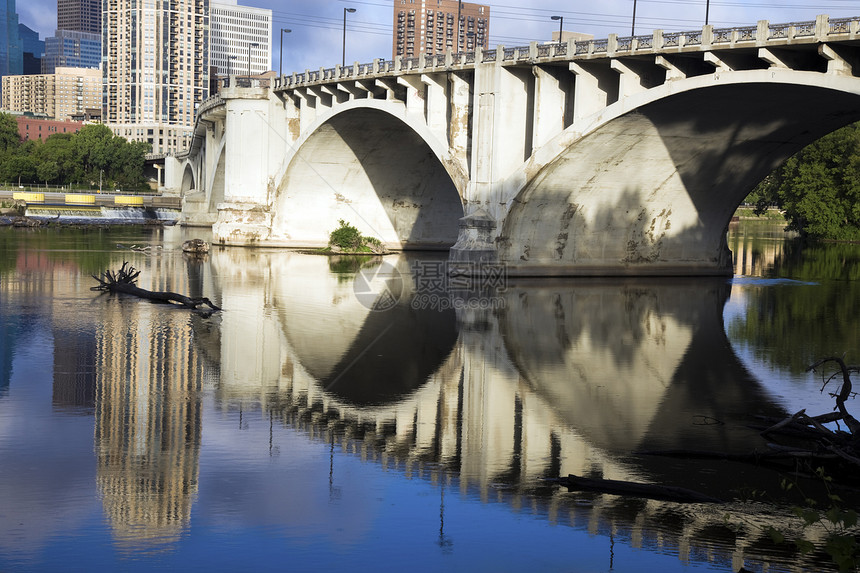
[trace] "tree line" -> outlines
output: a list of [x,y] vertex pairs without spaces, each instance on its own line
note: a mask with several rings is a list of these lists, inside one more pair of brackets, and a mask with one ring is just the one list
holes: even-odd
[[15,116],[0,112],[0,182],[12,185],[58,185],[83,188],[94,188],[101,183],[104,188],[120,188],[126,190],[135,190],[148,188],[144,174],[145,155],[151,150],[150,144],[145,142],[131,142],[113,134],[109,128],[100,124],[85,125],[78,133],[54,133],[43,142],[39,140],[21,141]]
[[748,197],[747,201],[756,205],[756,213],[762,213],[770,206],[776,206],[784,210],[789,230],[794,230],[809,238],[842,241],[860,241],[860,124],[855,123],[838,130],[814,142],[790,158],[779,168],[758,185]]

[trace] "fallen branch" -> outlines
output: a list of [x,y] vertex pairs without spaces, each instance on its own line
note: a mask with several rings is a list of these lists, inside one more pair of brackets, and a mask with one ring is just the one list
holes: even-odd
[[208,306],[212,311],[222,310],[205,297],[190,297],[176,293],[161,291],[151,291],[137,287],[135,283],[140,273],[124,261],[120,270],[114,273],[108,270],[103,272],[101,276],[91,275],[94,279],[98,281],[100,285],[90,288],[94,290],[112,292],[119,292],[162,303],[178,304],[193,310],[203,310],[198,308],[202,305]]
[[[852,416],[848,412],[844,402],[852,395],[852,383],[850,379],[850,372],[857,372],[858,368],[854,366],[848,367],[842,358],[838,357],[829,357],[823,359],[808,367],[807,371],[814,371],[815,368],[827,362],[836,362],[840,368],[843,380],[843,382],[838,393],[833,395],[835,399],[837,408],[841,414],[842,418],[852,435],[856,438],[860,435],[860,423]],[[836,377],[836,373],[825,381],[822,391],[829,381]]]
[[571,490],[590,491],[619,495],[637,497],[682,503],[723,503],[723,500],[684,488],[615,480],[586,478],[571,474],[566,477],[562,477],[557,480],[559,484],[567,487]]

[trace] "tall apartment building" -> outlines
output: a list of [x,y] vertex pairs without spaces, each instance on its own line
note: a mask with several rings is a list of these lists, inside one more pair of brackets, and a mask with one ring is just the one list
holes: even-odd
[[75,31],[93,34],[101,34],[101,0],[57,0],[57,29]]
[[210,8],[210,66],[216,67],[218,76],[237,75],[250,75],[258,75],[270,70],[271,62],[272,10],[267,9],[239,6],[236,0],[211,1]]
[[392,56],[415,57],[422,53],[428,55],[443,54],[447,51],[458,52],[472,51],[478,46],[488,48],[489,34],[490,10],[489,6],[452,0],[394,0],[393,19],[394,34],[392,52]]
[[127,139],[150,142],[154,153],[162,153],[188,147],[192,134],[195,109],[208,96],[209,80],[209,0],[104,0],[102,16],[103,120],[115,133]]
[[2,77],[2,108],[7,111],[32,114],[60,120],[69,120],[76,115],[84,114],[87,108],[99,107],[102,97],[102,80],[101,73],[98,69],[70,68],[59,67],[54,74],[24,75],[11,75]]

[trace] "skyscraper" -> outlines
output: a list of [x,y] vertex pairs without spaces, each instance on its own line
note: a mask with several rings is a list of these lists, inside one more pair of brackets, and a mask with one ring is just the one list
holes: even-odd
[[57,29],[54,36],[45,38],[45,52],[42,61],[41,73],[46,74],[54,73],[57,67],[98,68],[101,60],[101,38],[100,34],[95,34],[73,30]]
[[0,0],[0,76],[21,74],[23,70],[23,64],[21,46],[15,0]]
[[392,56],[415,57],[422,53],[427,55],[442,54],[449,50],[456,52],[474,51],[476,46],[488,48],[490,10],[489,6],[452,0],[393,0],[393,39]]
[[41,61],[44,55],[45,49],[45,44],[44,40],[40,40],[38,32],[23,24],[19,24],[19,35],[21,39],[23,64],[22,73],[27,75],[38,74],[41,72]]
[[57,30],[70,30],[94,34],[101,34],[101,0],[57,0]]
[[210,16],[210,65],[216,67],[218,75],[249,75],[257,75],[270,70],[272,18],[272,11],[268,9],[240,6],[236,0],[212,0]]
[[54,36],[45,38],[45,52],[40,73],[45,74],[54,73],[57,67],[77,67],[98,68],[101,60],[101,0],[57,0],[57,28]]
[[190,141],[196,107],[208,96],[209,0],[104,0],[102,16],[102,59],[104,86],[103,103],[103,120],[115,133],[128,139],[151,142],[154,154],[184,148]]

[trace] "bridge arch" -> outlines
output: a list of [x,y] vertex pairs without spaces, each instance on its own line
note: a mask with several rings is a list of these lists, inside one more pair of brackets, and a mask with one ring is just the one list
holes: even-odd
[[186,162],[184,167],[181,186],[181,195],[185,196],[184,195],[191,191],[195,189],[195,179],[196,181],[194,170],[192,165],[190,162]]
[[518,274],[612,274],[641,273],[644,262],[652,274],[720,274],[730,273],[731,260],[724,234],[731,215],[752,188],[786,159],[821,136],[860,119],[860,98],[856,78],[779,69],[722,72],[669,82],[618,101],[594,115],[575,123],[537,152],[508,180],[506,199],[509,208],[498,237],[499,259],[512,264]]
[[[324,246],[340,218],[354,225],[364,234],[376,237],[391,248],[422,249],[445,249],[456,243],[458,221],[463,215],[463,205],[457,182],[466,171],[450,157],[446,147],[418,121],[409,121],[403,103],[368,99],[349,102],[318,118],[291,149],[284,161],[272,201],[272,236],[280,242],[294,246]],[[292,241],[290,237],[301,237],[300,241]]]

